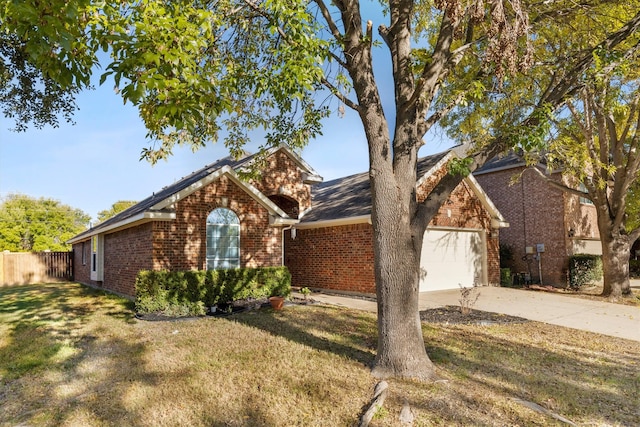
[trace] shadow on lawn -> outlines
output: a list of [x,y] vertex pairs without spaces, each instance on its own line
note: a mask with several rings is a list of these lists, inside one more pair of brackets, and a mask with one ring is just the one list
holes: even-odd
[[370,366],[375,356],[376,341],[375,328],[375,318],[366,314],[362,314],[356,311],[324,307],[302,306],[298,307],[288,307],[281,311],[275,311],[267,309],[242,313],[233,316],[229,319],[246,325],[254,327],[297,343],[305,345],[321,351],[331,352],[337,355],[355,360],[365,365]]
[[[530,322],[525,324],[491,327],[461,325],[453,327],[425,326],[425,341],[428,353],[440,372],[451,379],[448,386],[434,385],[426,387],[431,395],[425,399],[425,386],[409,382],[405,386],[420,391],[407,398],[410,406],[443,422],[458,425],[513,425],[542,422],[551,426],[556,420],[533,412],[512,400],[519,399],[534,402],[562,416],[576,420],[580,424],[594,420],[615,425],[632,425],[637,420],[640,397],[640,373],[636,370],[640,363],[639,346],[624,340],[617,347],[613,338]],[[369,367],[375,356],[376,332],[375,317],[355,311],[323,307],[300,307],[277,312],[269,310],[239,314],[230,319],[310,347],[353,359]],[[511,337],[509,331],[513,331],[515,337],[532,335],[523,342]],[[584,342],[596,343],[587,347],[601,350],[584,350]]]
[[[61,425],[67,423],[79,414],[91,414],[91,422],[108,423],[114,420],[113,413],[127,413],[121,394],[113,389],[114,385],[136,382],[151,384],[155,383],[155,378],[143,369],[142,357],[145,351],[144,345],[134,341],[124,340],[111,333],[110,328],[131,321],[133,317],[128,301],[105,295],[100,291],[74,284],[65,283],[52,285],[31,285],[0,289],[0,320],[5,326],[0,331],[0,387],[5,390],[0,394],[0,412],[7,423],[24,425],[39,424]],[[107,315],[106,324],[96,326],[90,317],[96,314]],[[95,325],[88,329],[87,324]]]
[[[515,407],[514,399],[529,400],[580,424],[597,420],[608,425],[632,425],[637,421],[640,396],[640,374],[636,367],[640,365],[640,345],[620,339],[617,347],[615,338],[533,323],[525,325],[513,325],[508,328],[520,329],[519,337],[528,327],[534,337],[529,343],[517,342],[508,338],[509,334],[493,333],[491,328],[465,326],[429,328],[426,337],[427,351],[436,365],[445,369],[453,376],[452,387],[463,403],[446,409],[451,413],[451,420],[461,424],[473,424],[475,420],[473,413],[493,406],[485,396],[493,395]],[[444,398],[409,400],[411,405],[430,412],[449,405]],[[597,351],[586,351],[582,344],[587,341],[592,344],[607,350]],[[517,419],[502,422],[496,421],[496,425],[508,425],[522,421]],[[461,378],[467,386],[457,389],[455,378]],[[555,420],[540,415],[550,426]]]

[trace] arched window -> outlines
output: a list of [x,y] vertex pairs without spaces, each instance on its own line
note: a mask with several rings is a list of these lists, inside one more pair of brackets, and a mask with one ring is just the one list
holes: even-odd
[[206,233],[206,255],[207,269],[219,269],[238,268],[240,265],[240,222],[238,216],[231,210],[224,208],[217,208],[212,211],[207,218]]

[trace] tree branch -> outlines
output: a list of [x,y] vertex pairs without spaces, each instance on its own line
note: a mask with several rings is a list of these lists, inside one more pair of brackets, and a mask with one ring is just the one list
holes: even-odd
[[323,0],[313,0],[318,6],[320,10],[322,15],[326,22],[329,28],[331,33],[336,41],[340,44],[342,44],[342,40],[343,36],[340,32],[335,22],[331,16],[330,12],[328,8]]
[[432,115],[423,121],[419,123],[418,128],[418,134],[421,138],[429,131],[431,127],[437,123],[447,114],[460,103],[465,94],[461,93],[450,103],[446,106],[432,114]]
[[624,55],[621,56],[618,60],[613,62],[609,64],[600,71],[597,75],[599,77],[603,77],[610,76],[613,71],[617,68],[621,66],[623,62],[629,59],[640,50],[640,41],[632,47],[627,50]]
[[560,105],[566,97],[571,96],[582,86],[578,84],[580,77],[588,68],[593,62],[593,53],[597,50],[609,51],[624,41],[636,32],[640,30],[640,12],[639,12],[619,30],[611,34],[604,40],[593,48],[589,49],[581,59],[577,61],[575,66],[558,82],[552,90],[545,92],[546,96],[540,99],[539,107],[549,103],[555,107]]
[[420,76],[417,81],[412,95],[407,104],[402,106],[403,110],[411,109],[421,98],[425,104],[430,105],[432,99],[435,93],[436,87],[442,75],[448,68],[448,64],[451,57],[450,49],[453,42],[453,38],[455,31],[455,25],[446,14],[443,15],[437,41],[429,63],[425,65]]
[[591,200],[591,195],[587,192],[572,188],[555,180],[550,177],[546,175],[537,167],[533,166],[526,169],[535,171],[538,176],[551,186],[565,192],[573,194]]
[[[597,49],[611,49],[620,44],[640,28],[640,11],[619,30],[609,36],[595,47],[586,52],[564,76],[557,81],[553,79],[549,84],[538,104],[539,108],[547,105],[551,106],[554,111],[564,104],[567,98],[583,86],[579,84],[580,77],[593,62],[593,52]],[[463,177],[458,175],[447,174],[434,188],[430,195],[418,207],[415,218],[426,223],[437,213],[439,206],[437,202],[446,200],[455,187],[462,181]],[[506,151],[510,148],[508,135],[499,134],[488,143],[468,154],[471,161],[468,171],[473,172],[483,165],[489,160]],[[521,122],[520,127],[527,128],[534,128],[540,124],[540,118],[535,115],[531,115]],[[431,202],[437,199],[435,203]]]
[[[272,17],[267,14],[266,11],[261,8],[251,0],[243,0],[246,5],[252,10],[269,21],[269,22],[273,23]],[[283,29],[279,26],[276,26],[277,32],[284,40],[288,40],[287,36]]]
[[326,87],[331,90],[332,94],[338,98],[342,102],[350,108],[356,111],[360,110],[359,109],[359,105],[355,102],[341,93],[340,92],[337,87],[330,82],[325,78],[322,78],[322,84]]

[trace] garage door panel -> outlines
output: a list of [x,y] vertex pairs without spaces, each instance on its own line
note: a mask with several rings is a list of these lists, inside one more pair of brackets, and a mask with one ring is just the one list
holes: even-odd
[[425,291],[449,289],[457,289],[460,285],[466,287],[471,286],[482,279],[483,259],[482,255],[484,251],[482,238],[479,232],[471,231],[461,231],[427,230],[424,238],[421,263],[421,276],[420,291]]

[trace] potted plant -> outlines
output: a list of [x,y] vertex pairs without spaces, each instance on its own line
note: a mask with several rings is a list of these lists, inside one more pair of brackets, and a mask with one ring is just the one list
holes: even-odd
[[282,296],[272,296],[268,298],[271,305],[271,307],[275,310],[281,310],[284,304],[285,298]]
[[291,291],[290,285],[284,284],[285,285],[276,286],[271,289],[271,296],[269,299],[271,306],[276,310],[282,309],[285,299],[290,295]]

